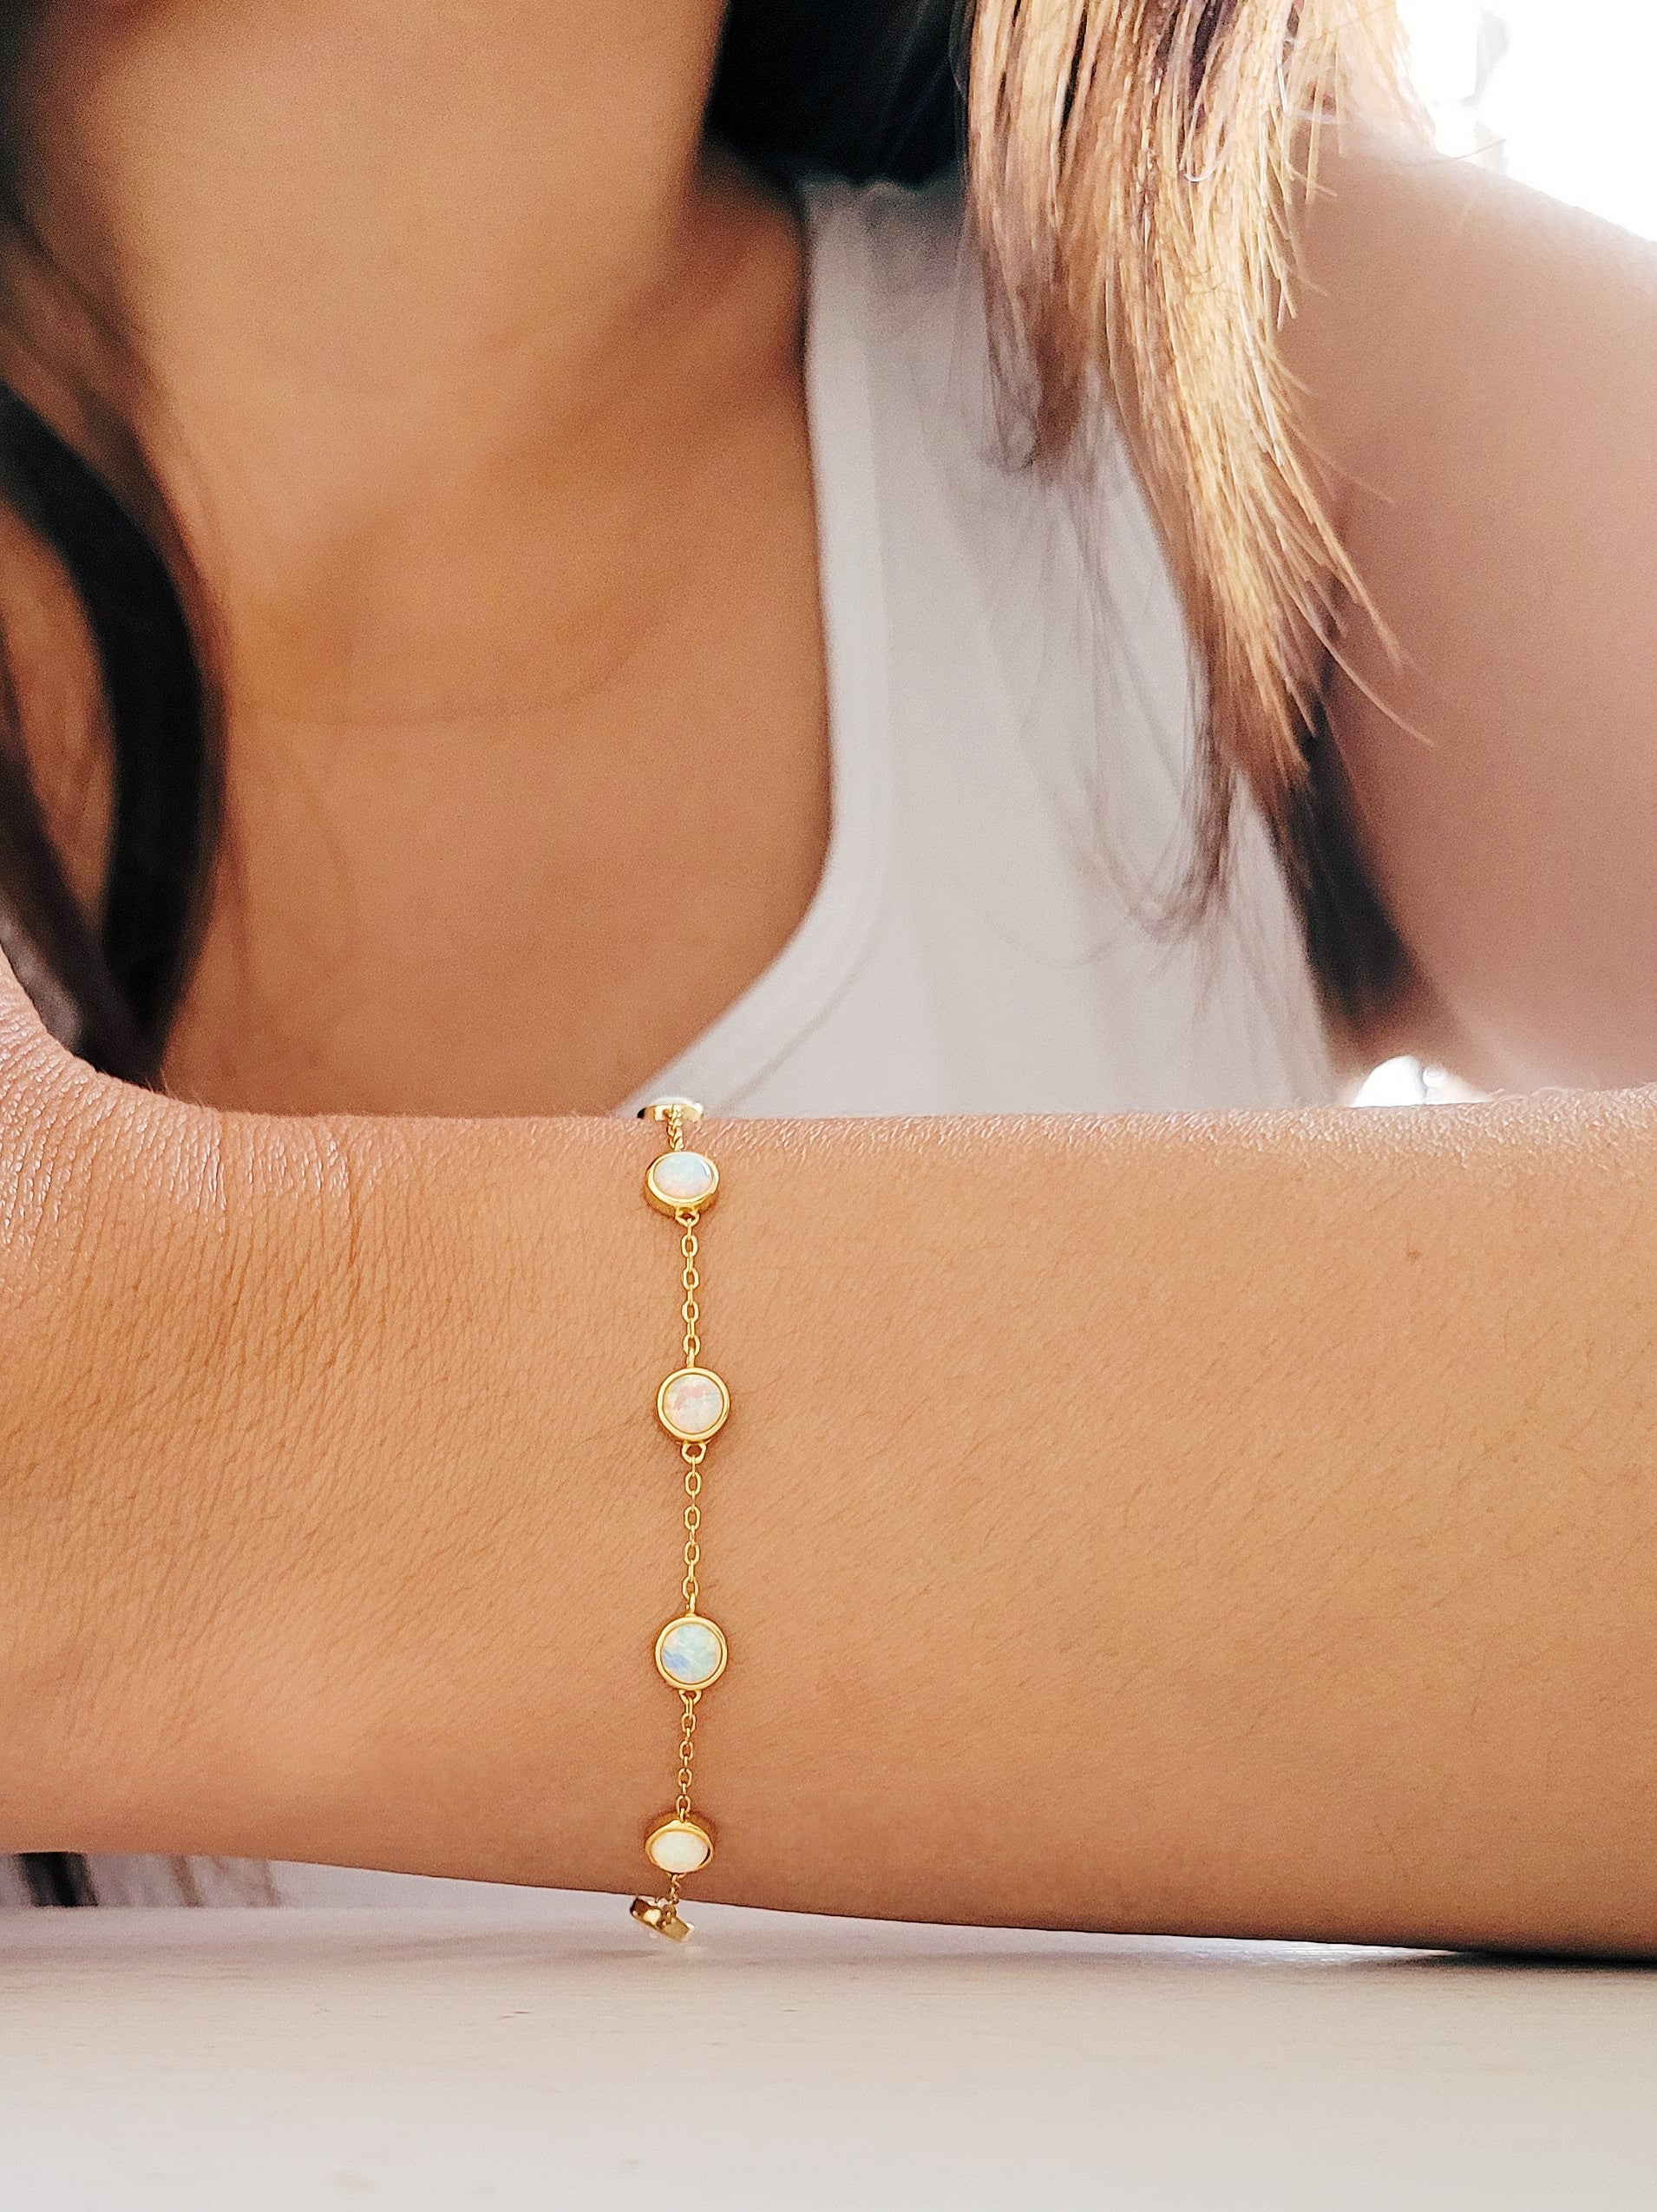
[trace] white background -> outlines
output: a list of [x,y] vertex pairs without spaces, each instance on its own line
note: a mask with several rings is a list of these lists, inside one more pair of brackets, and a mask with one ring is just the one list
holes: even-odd
[[1411,32],[1417,82],[1432,106],[1442,143],[1451,150],[1472,152],[1541,188],[1657,238],[1657,142],[1653,96],[1657,89],[1657,0],[1402,0],[1401,10]]

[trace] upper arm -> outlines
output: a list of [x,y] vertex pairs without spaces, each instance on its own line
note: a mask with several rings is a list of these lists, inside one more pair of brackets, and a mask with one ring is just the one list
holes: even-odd
[[1339,160],[1310,222],[1307,286],[1287,343],[1344,533],[1395,653],[1367,614],[1352,611],[1330,708],[1356,850],[1411,963],[1411,1040],[1487,1085],[1635,1083],[1657,1079],[1657,249],[1469,165],[1365,148]]

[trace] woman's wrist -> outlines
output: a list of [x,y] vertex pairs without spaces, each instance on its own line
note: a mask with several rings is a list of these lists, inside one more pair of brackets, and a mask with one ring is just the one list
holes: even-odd
[[[807,1909],[1197,1931],[1636,1947],[1657,1941],[1639,1714],[1657,1647],[1641,1562],[1652,1539],[1648,1333],[1654,1103],[1636,1097],[1416,1114],[1229,1120],[713,1126],[704,1139],[726,1178],[703,1313],[737,1404],[704,1531],[734,1653],[695,1776],[720,1835],[702,1894]],[[598,1122],[227,1126],[219,1198],[181,1189],[167,1204],[227,1227],[154,1263],[177,1313],[124,1365],[84,1468],[46,1456],[0,1511],[40,1510],[2,1553],[8,1579],[50,1574],[69,1654],[85,1638],[81,1826],[40,1779],[53,1749],[38,1715],[19,1715],[3,1841],[304,1859],[633,1890],[641,1830],[663,1808],[662,1686],[648,1644],[663,1612],[664,1496],[655,1391],[682,1349],[633,1125]],[[101,1390],[98,1348],[74,1355],[80,1388]],[[1493,1341],[1473,1281],[1509,1317]]]

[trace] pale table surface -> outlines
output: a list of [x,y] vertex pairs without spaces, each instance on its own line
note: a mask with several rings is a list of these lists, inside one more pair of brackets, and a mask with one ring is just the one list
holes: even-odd
[[16,1913],[0,1916],[0,2203],[21,2212],[310,2212],[310,2208],[593,2208],[593,2212],[881,2212],[881,2208],[1256,2212],[1657,2207],[1657,1972],[1336,1951],[895,1929],[703,1911],[698,1944],[681,1953],[635,1930],[612,1900],[492,1910]]

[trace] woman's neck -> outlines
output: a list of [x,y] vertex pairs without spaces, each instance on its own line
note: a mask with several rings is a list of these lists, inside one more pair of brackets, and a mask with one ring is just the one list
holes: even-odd
[[[123,397],[200,568],[219,624],[226,692],[229,853],[166,1074],[182,1092],[223,1106],[496,1113],[612,1106],[739,994],[796,927],[819,875],[827,836],[826,691],[802,352],[804,246],[796,211],[700,149],[701,117],[719,25],[710,0],[57,0],[23,106],[33,211],[55,256],[130,339],[147,379]],[[689,981],[660,959],[664,908],[692,898],[705,918]],[[47,761],[42,788],[74,783]]]
[[[756,194],[704,164],[700,125],[723,12],[717,0],[107,0],[55,10],[28,73],[24,110],[36,214],[54,252],[133,340],[154,397],[143,425],[153,456],[228,613],[235,684],[274,709],[316,709],[317,654],[369,677],[363,712],[396,712],[373,678],[382,601],[406,601],[410,547],[442,545],[448,568],[505,560],[532,526],[542,565],[562,516],[573,568],[602,571],[618,463],[721,355],[721,303],[750,260]],[[408,666],[393,623],[380,676]],[[454,672],[475,702],[474,670]]]

